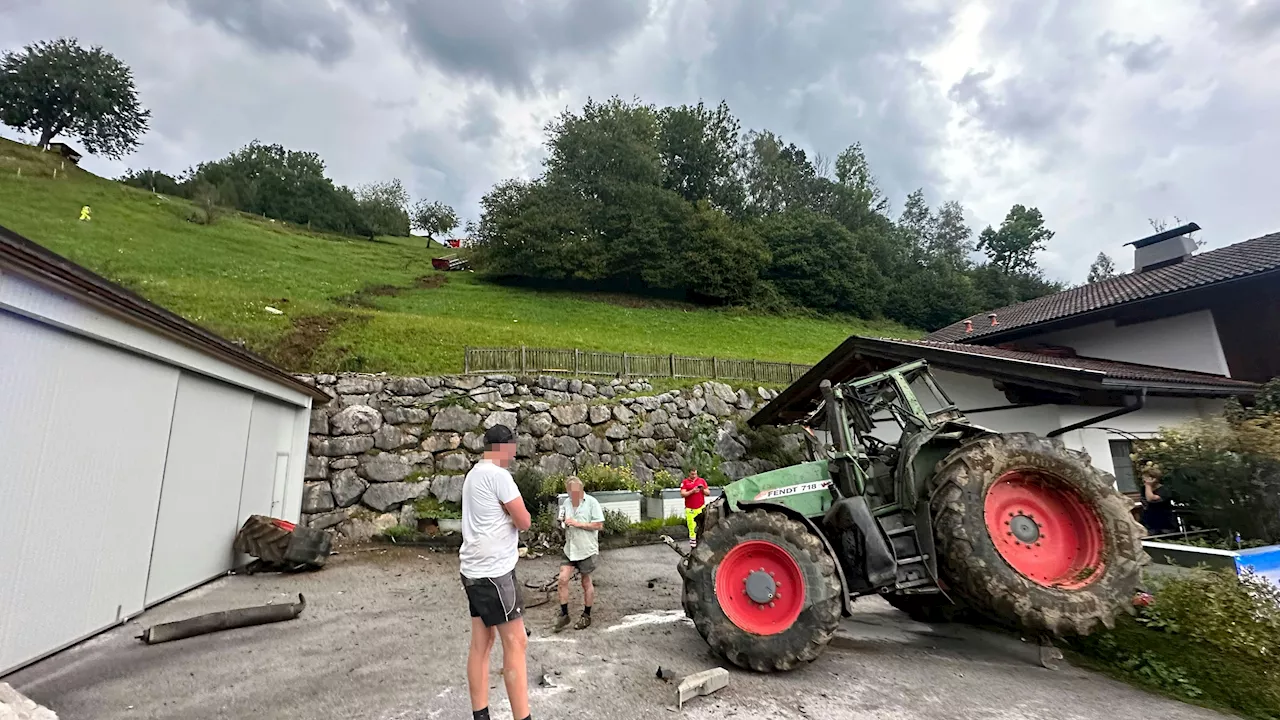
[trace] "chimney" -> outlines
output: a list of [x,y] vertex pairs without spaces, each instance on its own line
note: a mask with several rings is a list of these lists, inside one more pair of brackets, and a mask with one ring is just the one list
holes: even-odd
[[965,329],[965,333],[972,333],[973,329],[973,323],[971,319],[964,320]]
[[990,326],[994,327],[998,325],[997,314],[993,312],[988,315],[988,317],[990,320]]
[[1134,273],[1140,273],[1183,262],[1192,256],[1196,248],[1195,241],[1188,235],[1201,229],[1196,223],[1189,223],[1182,226],[1161,232],[1127,244],[1135,247],[1135,258]]

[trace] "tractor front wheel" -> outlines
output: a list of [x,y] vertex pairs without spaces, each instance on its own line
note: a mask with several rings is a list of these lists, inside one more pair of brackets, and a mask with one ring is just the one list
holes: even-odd
[[1142,529],[1130,515],[1128,501],[1113,488],[1113,479],[1091,465],[1086,454],[1064,448],[1060,443],[1029,433],[984,436],[961,446],[940,463],[934,479],[933,502],[935,535],[941,576],[965,604],[994,619],[1029,631],[1065,635],[1087,635],[1101,625],[1111,627],[1119,613],[1130,610],[1146,556],[1141,545]]
[[842,591],[833,559],[827,554],[821,541],[802,523],[777,512],[756,510],[727,514],[699,536],[698,546],[680,568],[684,583],[684,608],[707,643],[737,666],[763,672],[784,671],[817,658],[835,632],[840,616]]

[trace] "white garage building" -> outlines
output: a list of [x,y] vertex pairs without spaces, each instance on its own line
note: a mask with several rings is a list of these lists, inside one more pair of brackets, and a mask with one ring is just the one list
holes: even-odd
[[250,514],[266,514],[296,521],[300,513],[310,405],[321,394],[251,353],[174,315],[7,230],[0,228],[0,676],[125,620],[147,608],[223,574],[238,562],[230,547],[238,527]]

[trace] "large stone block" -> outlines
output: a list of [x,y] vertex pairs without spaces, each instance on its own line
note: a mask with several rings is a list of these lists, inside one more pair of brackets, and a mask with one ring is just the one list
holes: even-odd
[[598,392],[602,397],[609,398],[615,397],[616,391],[614,387],[607,385],[598,386]]
[[454,433],[436,433],[426,437],[422,440],[421,447],[422,450],[433,453],[454,450],[461,446],[461,435]]
[[366,375],[345,375],[338,378],[336,386],[336,390],[339,395],[350,395],[373,394],[380,392],[383,387],[382,382],[375,377]]
[[555,390],[546,390],[541,394],[548,402],[556,404],[568,403],[570,401],[571,397],[569,393]]
[[483,426],[486,430],[498,425],[502,425],[514,431],[518,424],[518,418],[516,412],[504,411],[490,413],[484,420]]
[[561,425],[566,426],[586,422],[588,415],[588,406],[580,404],[570,404],[568,405],[562,405],[551,408],[550,413],[554,420]]
[[335,435],[367,435],[376,431],[383,425],[383,418],[379,411],[366,405],[354,405],[343,409],[331,417],[329,422],[331,433]]
[[320,514],[310,515],[307,520],[306,527],[318,530],[328,529],[344,521],[349,517],[348,512],[344,509],[339,509],[331,512]]
[[439,457],[436,462],[436,466],[440,471],[453,472],[464,472],[470,469],[472,463],[465,453],[458,452],[452,452]]
[[742,409],[752,409],[754,402],[749,393],[745,389],[741,389],[738,393],[737,406]]
[[653,426],[653,437],[660,439],[668,439],[676,437],[676,433],[670,425],[666,424],[657,424]]
[[650,396],[645,396],[643,397],[636,398],[635,405],[637,405],[646,411],[651,412],[659,409],[661,405],[661,401],[658,398]]
[[359,463],[357,458],[348,456],[333,459],[330,463],[330,470],[334,471],[357,467]]
[[546,435],[556,425],[550,414],[545,412],[541,412],[531,416],[526,420],[525,424],[531,434],[536,437],[540,437]]
[[418,441],[418,437],[393,425],[382,425],[373,435],[376,447],[383,450],[395,450],[416,445]]
[[424,378],[418,377],[404,377],[390,380],[386,383],[386,388],[392,395],[419,396],[429,394],[433,388]]
[[367,456],[363,458],[359,470],[361,476],[375,483],[393,482],[402,480],[415,471],[414,466],[408,463],[400,456],[388,453],[383,453],[375,456]]
[[386,512],[394,509],[406,501],[412,500],[430,491],[433,483],[419,483],[390,482],[373,484],[364,493],[360,501],[365,505],[381,512]]
[[495,403],[501,401],[502,397],[500,393],[497,389],[484,387],[474,390],[470,392],[470,396],[475,403],[484,404]]
[[536,468],[545,475],[559,475],[572,473],[574,467],[572,459],[563,455],[553,453],[541,457]]
[[482,376],[456,376],[447,378],[445,384],[449,387],[458,389],[468,391],[478,388],[484,385],[486,379]]
[[650,438],[654,436],[654,424],[647,422],[643,422],[636,430],[635,435],[642,438]]
[[716,453],[725,460],[738,460],[743,458],[746,454],[746,448],[729,433],[724,433],[718,439],[714,447]]
[[334,474],[330,482],[334,500],[339,507],[347,507],[356,503],[370,484],[360,477],[354,469],[344,469]]
[[585,423],[579,423],[573,425],[568,428],[567,434],[575,438],[581,438],[591,434],[592,430],[591,426]]
[[522,434],[517,437],[517,457],[527,458],[533,456],[536,452],[536,439],[530,435]]
[[335,508],[335,504],[330,483],[326,481],[319,482],[305,482],[302,503],[302,512],[311,514],[331,511]]
[[309,432],[313,434],[327,435],[330,433],[329,424],[329,411],[322,407],[317,407],[312,409],[310,416],[310,423]]
[[306,462],[304,479],[309,480],[324,480],[328,478],[329,458],[318,456],[308,456]]
[[622,405],[617,405],[612,408],[613,417],[618,421],[625,424],[630,423],[634,417],[634,413],[629,409]]
[[318,439],[313,437],[311,443],[312,453],[316,455],[331,456],[357,455],[373,448],[375,444],[374,438],[367,435],[360,435]]
[[438,412],[432,422],[432,430],[441,431],[467,432],[477,427],[480,422],[480,417],[459,406],[449,406]]
[[588,451],[599,454],[608,454],[613,452],[612,444],[608,439],[592,434],[588,434],[581,442]]
[[605,437],[610,439],[619,440],[624,440],[630,437],[630,431],[625,425],[619,422],[615,422],[606,427],[605,433]]
[[655,425],[667,423],[670,418],[670,414],[666,411],[660,408],[652,411],[649,415],[648,420]]
[[469,432],[464,435],[462,442],[463,447],[472,452],[479,453],[485,449],[485,442],[483,433]]
[[706,403],[706,410],[717,417],[724,417],[729,416],[733,412],[730,406],[718,396],[710,393],[705,399]]
[[465,476],[461,475],[443,475],[434,477],[431,483],[431,491],[437,499],[443,502],[460,503],[464,484]]
[[610,407],[603,405],[589,405],[588,418],[591,424],[600,424],[608,421],[612,415]]
[[385,407],[382,412],[385,422],[393,425],[408,424],[420,425],[430,421],[430,414],[427,409],[415,407]]
[[556,439],[555,446],[555,451],[561,455],[570,456],[576,455],[581,449],[581,447],[577,440],[568,436],[563,436]]

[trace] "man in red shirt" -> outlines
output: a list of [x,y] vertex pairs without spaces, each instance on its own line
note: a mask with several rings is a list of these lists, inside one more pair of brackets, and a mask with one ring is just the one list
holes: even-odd
[[680,491],[681,497],[684,498],[686,518],[689,534],[690,549],[696,548],[696,526],[695,519],[702,511],[705,504],[705,498],[710,495],[710,490],[706,480],[698,476],[696,468],[691,468],[687,476],[681,481]]

